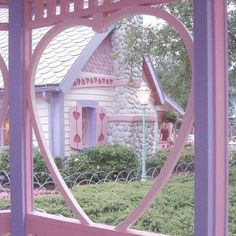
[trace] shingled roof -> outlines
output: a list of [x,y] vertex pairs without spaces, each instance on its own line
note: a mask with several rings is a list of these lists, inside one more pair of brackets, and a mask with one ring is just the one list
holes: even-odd
[[[36,75],[35,84],[40,86],[45,85],[51,85],[60,84],[66,75],[78,58],[82,55],[86,48],[90,47],[94,38],[96,37],[96,34],[91,28],[83,26],[78,26],[69,28],[57,35],[49,44],[46,48],[41,57],[37,68]],[[0,53],[4,60],[7,66],[8,64],[8,31],[0,31]],[[50,29],[50,27],[43,27],[45,28],[34,29],[32,33],[32,50],[34,50],[40,40]],[[0,18],[4,20],[8,18],[8,14],[7,10],[1,10],[0,14]],[[1,73],[0,76],[0,88],[4,87],[3,86],[3,81]]]

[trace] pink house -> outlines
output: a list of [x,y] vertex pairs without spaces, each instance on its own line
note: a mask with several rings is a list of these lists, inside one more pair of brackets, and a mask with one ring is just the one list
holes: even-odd
[[[195,135],[195,144],[194,205],[194,236],[228,236],[228,121],[227,116],[228,110],[227,91],[228,87],[227,70],[227,13],[226,8],[227,0],[193,0],[194,24],[194,42],[192,36],[181,22],[168,12],[152,5],[173,2],[173,0],[46,0],[0,0],[0,10],[10,9],[8,21],[0,19],[0,30],[9,32],[9,63],[4,61],[4,53],[0,52],[0,67],[4,82],[4,95],[1,103],[0,122],[2,126],[9,108],[10,130],[11,201],[11,211],[0,211],[0,234],[9,233],[13,236],[26,236],[30,235],[47,236],[55,235],[60,236],[70,235],[95,236],[163,236],[163,234],[139,231],[132,229],[132,225],[140,218],[153,202],[167,182],[179,158],[194,121]],[[37,96],[38,87],[35,88],[35,80],[40,59],[45,49],[56,35],[68,28],[80,25],[91,27],[97,32],[104,32],[117,21],[128,16],[133,16],[139,14],[146,14],[160,17],[177,30],[186,46],[192,67],[193,84],[185,115],[179,134],[171,151],[162,169],[150,189],[134,210],[121,222],[116,226],[112,226],[94,223],[83,210],[63,180],[54,162],[53,157],[44,138],[44,132],[38,115]],[[32,129],[33,129],[43,157],[53,179],[65,201],[76,219],[64,218],[38,212],[34,207],[32,184]],[[68,92],[78,78],[79,73],[72,67],[65,83],[59,83],[63,92]],[[42,37],[32,53],[32,34],[35,29],[43,29],[43,27],[51,27],[46,34]],[[100,110],[96,113],[101,122],[104,118],[104,111]],[[104,135],[99,128],[97,137],[104,141]],[[74,109],[74,120],[82,116]],[[80,108],[91,108],[91,105],[81,103]],[[121,119],[130,121],[129,112]],[[111,80],[98,80],[108,85]],[[154,90],[154,101],[149,101],[152,105],[156,103]],[[86,76],[81,78],[82,85],[86,80]],[[74,136],[75,140],[81,141],[81,137]],[[88,62],[88,58],[83,54],[85,58],[84,63]],[[0,39],[1,44],[5,44],[4,40]],[[155,122],[150,117],[149,122]],[[71,106],[77,107],[77,103]],[[122,87],[124,82],[121,80]],[[136,117],[131,119],[140,119]]]
[[[119,27],[111,26],[105,33],[95,33],[91,28],[83,26],[71,27],[57,35],[49,44],[44,51],[37,66],[35,79],[37,111],[45,140],[54,156],[62,156],[69,155],[88,147],[105,144],[112,144],[116,143],[131,146],[140,152],[141,144],[141,132],[142,118],[140,106],[136,94],[141,82],[145,81],[151,90],[151,94],[146,118],[147,122],[148,157],[158,150],[159,135],[158,118],[163,111],[174,110],[183,115],[184,111],[163,92],[155,72],[150,58],[146,55],[137,67],[131,82],[129,76],[130,72],[129,68],[122,64],[120,57],[114,58],[113,54],[118,51],[120,56],[126,49],[124,44],[125,32],[130,28],[130,23],[141,24],[142,20],[139,16],[131,20],[125,20]],[[32,48],[33,52],[39,40],[49,31],[50,27],[39,29],[34,29],[32,33]],[[1,146],[9,145],[9,121],[8,116],[3,124],[1,135]],[[7,41],[7,35],[6,31],[1,31],[0,36],[5,43],[0,44],[0,49],[3,53],[5,61],[7,61],[8,46]],[[1,12],[1,18],[7,18],[7,10]],[[34,137],[34,146],[39,145]],[[1,77],[1,86],[3,89],[3,81]]]

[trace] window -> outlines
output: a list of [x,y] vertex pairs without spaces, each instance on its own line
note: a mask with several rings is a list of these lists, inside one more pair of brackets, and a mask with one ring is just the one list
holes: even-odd
[[106,114],[105,109],[99,106],[93,106],[90,104],[84,102],[84,103],[78,105],[70,109],[70,146],[74,149],[82,149],[88,147],[105,144],[106,140]]

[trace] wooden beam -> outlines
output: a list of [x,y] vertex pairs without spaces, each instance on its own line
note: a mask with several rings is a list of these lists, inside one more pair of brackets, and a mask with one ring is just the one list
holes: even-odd
[[134,230],[128,230],[125,232],[120,232],[114,229],[116,227],[93,223],[92,225],[85,225],[79,224],[77,220],[64,217],[61,217],[48,214],[44,214],[36,212],[28,215],[27,220],[28,218],[28,222],[27,229],[28,227],[28,232],[34,235],[53,236],[51,235],[64,236],[66,235],[75,236],[81,235],[86,236],[126,236],[169,236],[167,235],[161,234],[142,231]]
[[228,94],[227,73],[228,69],[227,58],[227,21],[226,0],[194,0],[194,22],[195,66],[195,147],[195,236],[227,236],[228,212],[228,155],[228,120],[227,116],[228,112]]

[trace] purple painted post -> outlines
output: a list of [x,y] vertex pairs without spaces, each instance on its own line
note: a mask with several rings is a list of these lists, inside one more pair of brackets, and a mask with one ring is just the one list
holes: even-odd
[[228,220],[227,213],[228,197],[227,199],[228,185],[228,165],[227,130],[228,124],[227,113],[227,90],[228,86],[227,81],[227,62],[226,5],[226,0],[194,0],[194,17],[195,71],[195,132],[196,136],[195,163],[195,236],[227,236],[227,224]]
[[24,30],[24,0],[13,1],[15,0],[9,0],[9,106],[10,128],[10,161],[11,167],[10,171],[11,177],[11,236],[27,236],[26,223],[26,213],[32,210],[32,173],[31,144],[30,142],[32,133],[31,132],[29,116],[29,112],[26,106],[26,101],[27,93],[26,86],[27,70],[29,62],[29,54],[31,53],[29,43],[30,36],[29,32]]

